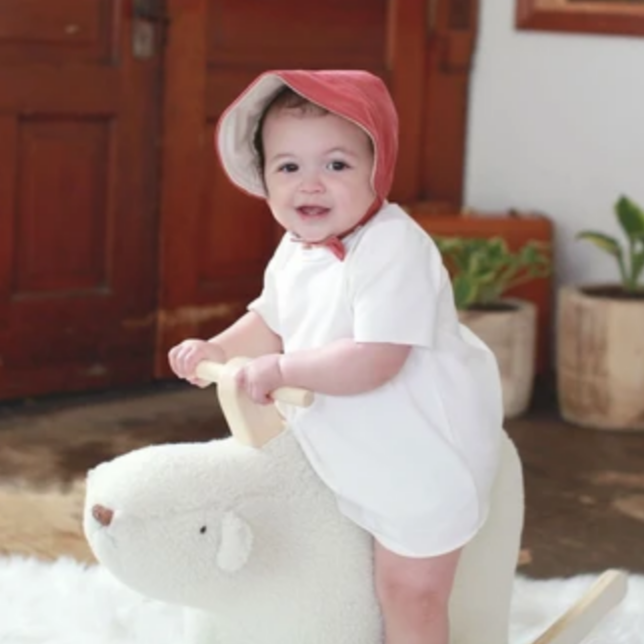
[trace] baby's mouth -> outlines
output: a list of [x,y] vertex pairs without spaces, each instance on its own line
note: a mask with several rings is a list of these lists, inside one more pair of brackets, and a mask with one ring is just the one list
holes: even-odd
[[323,207],[319,206],[308,206],[304,205],[306,206],[301,206],[296,209],[299,214],[304,217],[311,218],[317,218],[322,217],[328,214],[330,210],[330,208]]

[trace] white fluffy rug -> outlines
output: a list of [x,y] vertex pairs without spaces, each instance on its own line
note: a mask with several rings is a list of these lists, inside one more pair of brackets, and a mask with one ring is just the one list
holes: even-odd
[[[103,569],[96,566],[84,566],[71,559],[61,559],[51,564],[19,557],[0,558],[0,644],[181,644],[180,612],[177,608],[142,598],[117,582]],[[538,581],[517,577],[512,626],[511,644],[525,644],[535,639],[545,627],[569,607],[596,578],[593,574],[566,579]],[[644,644],[644,576],[632,575],[629,584],[629,593],[625,601],[585,640],[584,644]]]

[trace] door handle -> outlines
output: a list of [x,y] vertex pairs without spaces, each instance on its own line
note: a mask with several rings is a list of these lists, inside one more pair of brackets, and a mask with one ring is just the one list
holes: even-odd
[[132,0],[132,17],[136,20],[140,20],[148,22],[161,23],[166,23],[168,19],[166,0]]
[[163,41],[169,22],[169,17],[167,11],[166,0],[130,0],[132,10],[132,52],[135,59],[144,60],[153,58],[157,52],[158,48],[163,46]]

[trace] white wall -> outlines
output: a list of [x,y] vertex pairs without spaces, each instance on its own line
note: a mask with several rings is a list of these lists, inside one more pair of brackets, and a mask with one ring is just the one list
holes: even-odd
[[481,22],[470,96],[465,202],[467,207],[485,210],[527,209],[543,211],[554,219],[556,230],[556,267],[559,284],[618,279],[615,261],[584,242],[573,240],[578,231],[587,227],[622,236],[612,210],[619,193],[625,193],[644,206],[644,37],[634,38],[519,31],[514,28],[515,0],[480,0]]

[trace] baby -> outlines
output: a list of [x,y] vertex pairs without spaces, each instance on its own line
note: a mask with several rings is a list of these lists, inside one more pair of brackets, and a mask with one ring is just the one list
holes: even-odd
[[194,376],[197,364],[204,360],[223,362],[241,354],[255,359],[238,374],[237,382],[256,403],[269,403],[273,391],[286,385],[315,391],[315,404],[305,409],[279,406],[313,467],[337,497],[339,510],[374,536],[376,588],[383,616],[386,644],[447,644],[449,639],[448,602],[461,549],[475,535],[487,518],[489,496],[497,467],[503,419],[500,379],[495,359],[487,347],[458,320],[449,278],[433,240],[398,206],[387,201],[393,178],[397,150],[398,120],[393,102],[382,80],[363,71],[280,71],[261,74],[224,113],[217,127],[216,142],[221,162],[231,181],[246,192],[265,199],[275,219],[287,231],[266,268],[263,291],[236,323],[210,340],[189,339],[170,350],[169,359],[174,373],[198,386],[206,385]]

